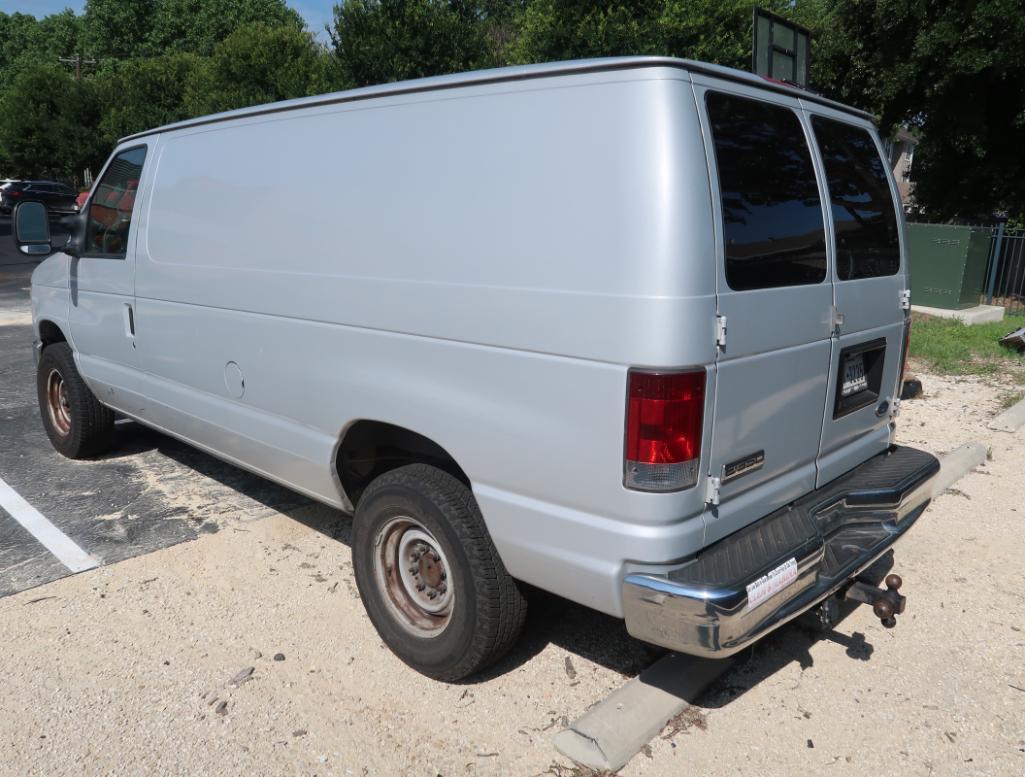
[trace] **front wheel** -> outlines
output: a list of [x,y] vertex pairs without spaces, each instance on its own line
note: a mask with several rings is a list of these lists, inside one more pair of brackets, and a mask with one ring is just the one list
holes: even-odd
[[419,464],[388,471],[373,481],[360,500],[354,520],[353,555],[357,586],[369,616],[383,640],[401,660],[425,675],[443,681],[456,681],[481,670],[499,659],[517,639],[525,619],[526,601],[499,558],[472,493],[462,482],[435,467]]
[[66,342],[48,345],[42,352],[37,369],[37,394],[43,425],[53,446],[66,457],[77,459],[97,456],[109,450],[112,444],[114,416],[112,411],[99,402],[85,383],[76,367],[71,349]]

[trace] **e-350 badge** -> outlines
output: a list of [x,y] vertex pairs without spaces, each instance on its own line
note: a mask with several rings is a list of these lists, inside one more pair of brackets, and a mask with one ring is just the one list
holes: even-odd
[[725,484],[742,476],[758,470],[762,468],[765,459],[764,450],[760,450],[734,461],[724,464],[722,469],[721,482]]

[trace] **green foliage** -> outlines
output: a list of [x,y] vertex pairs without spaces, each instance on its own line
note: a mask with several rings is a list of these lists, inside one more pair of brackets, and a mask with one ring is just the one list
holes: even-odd
[[333,28],[331,35],[342,81],[345,85],[358,86],[471,70],[495,63],[488,43],[498,39],[490,37],[487,23],[489,16],[486,4],[460,0],[343,0],[335,6]]
[[[0,175],[79,179],[86,166],[96,170],[120,137],[198,114],[323,91],[332,85],[332,57],[312,41],[299,14],[283,0],[87,0],[81,17],[69,10],[37,20],[28,14],[0,14]],[[74,80],[71,66],[58,61],[78,54],[98,61],[83,68],[81,81]]]
[[201,60],[197,55],[186,53],[172,53],[161,57],[120,61],[98,73],[95,79],[96,88],[95,93],[102,108],[102,116],[98,128],[100,137],[107,148],[113,147],[120,138],[154,127],[188,118],[191,114],[185,104],[188,85],[201,65]]
[[290,26],[271,27],[258,23],[241,27],[216,46],[212,54],[193,74],[187,90],[186,101],[188,112],[193,115],[210,113],[314,94],[324,91],[326,78],[321,62],[323,52],[313,41],[309,33]]
[[101,117],[92,83],[86,80],[76,81],[62,68],[42,64],[28,66],[17,75],[0,99],[0,138],[7,164],[22,177],[49,177],[73,179],[84,167],[101,163],[107,152],[94,131]]
[[932,218],[988,216],[992,210],[1003,207],[1015,215],[1025,214],[1025,85],[1025,14],[1019,0],[945,0],[933,2],[906,0],[843,2],[839,0],[812,0],[802,11],[813,30],[813,78],[819,90],[879,114],[884,133],[905,122],[918,129],[921,139],[915,155],[915,196]]
[[44,63],[53,65],[57,63],[58,58],[72,55],[79,47],[82,35],[82,21],[70,9],[38,20],[27,14],[0,14],[0,88],[11,83],[16,74],[30,65]]
[[750,71],[753,10],[755,6],[776,12],[785,17],[793,17],[791,5],[787,0],[670,0],[664,3],[664,8],[659,20],[659,40],[661,53],[702,61]]
[[206,55],[211,54],[217,44],[224,40],[233,32],[246,25],[260,23],[270,26],[286,26],[301,30],[305,27],[302,17],[283,0],[157,0],[146,44],[149,53],[185,51]]
[[157,0],[87,0],[85,5],[83,46],[84,52],[94,57],[107,58],[127,58],[139,55],[141,45],[149,33]]
[[658,22],[664,3],[657,0],[632,0],[628,2],[593,2],[589,0],[529,0],[524,12],[520,38],[513,50],[513,60],[526,63],[591,57],[658,53]]
[[528,0],[522,19],[521,34],[513,50],[513,59],[520,62],[537,62],[588,57],[648,54],[689,58],[747,70],[751,60],[751,24],[753,7],[758,6],[785,14],[791,7],[786,0],[633,0],[627,2],[593,2],[586,0]]
[[952,374],[1004,374],[1017,376],[1021,382],[1025,382],[1025,356],[999,344],[999,339],[1008,333],[1025,325],[1025,316],[1009,316],[1000,322],[968,326],[959,321],[926,316],[914,315],[909,356],[924,360],[930,369],[937,372]]

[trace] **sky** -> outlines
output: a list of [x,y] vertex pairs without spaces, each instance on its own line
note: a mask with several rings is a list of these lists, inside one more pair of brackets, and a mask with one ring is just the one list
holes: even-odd
[[[38,18],[70,8],[81,14],[85,0],[0,0],[0,12],[11,13],[19,12],[32,14]],[[298,11],[305,19],[310,30],[315,33],[320,40],[326,41],[327,37],[323,27],[332,20],[332,7],[338,0],[287,0],[287,4]]]

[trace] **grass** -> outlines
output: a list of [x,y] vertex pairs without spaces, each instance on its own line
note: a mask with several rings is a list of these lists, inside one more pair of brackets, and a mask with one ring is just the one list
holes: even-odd
[[968,326],[959,321],[914,314],[909,356],[923,362],[930,371],[947,374],[971,374],[1010,378],[1025,385],[1025,355],[1000,345],[998,340],[1008,333],[1025,326],[1025,316],[1008,316],[1002,322]]
[[999,398],[1000,405],[1002,409],[1007,409],[1015,405],[1025,397],[1025,393],[1018,391],[1006,391]]

